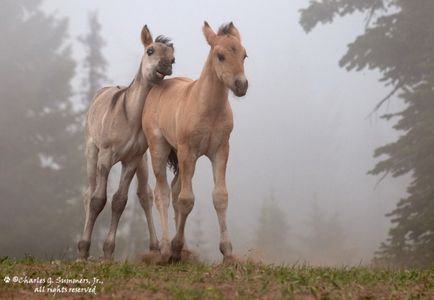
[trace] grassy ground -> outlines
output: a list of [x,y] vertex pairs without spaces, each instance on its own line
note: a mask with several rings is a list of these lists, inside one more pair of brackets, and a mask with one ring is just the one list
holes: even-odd
[[[229,265],[209,265],[197,263],[183,263],[163,266],[124,263],[88,262],[38,261],[32,258],[28,258],[18,261],[5,258],[0,260],[0,298],[27,299],[65,298],[72,299],[92,298],[115,299],[434,299],[434,268],[424,269],[399,270],[362,267],[334,268],[303,266],[277,266],[248,263],[240,263]],[[66,281],[72,279],[83,281],[74,283]],[[52,284],[47,283],[51,277]]]

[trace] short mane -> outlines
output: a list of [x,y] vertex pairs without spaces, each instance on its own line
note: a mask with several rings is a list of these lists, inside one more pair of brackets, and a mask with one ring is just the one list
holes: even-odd
[[166,45],[167,46],[171,47],[172,45],[171,40],[170,38],[163,35],[160,35],[156,37],[155,42],[161,43]]
[[111,100],[111,109],[115,109],[113,108],[117,105],[116,104],[122,95],[123,95],[122,102],[124,115],[128,121],[128,119],[126,107],[126,96],[128,88],[132,85],[131,84],[127,87],[124,87],[117,90],[114,94]]
[[229,34],[230,29],[233,25],[233,23],[231,22],[223,24],[219,27],[217,35],[221,36]]

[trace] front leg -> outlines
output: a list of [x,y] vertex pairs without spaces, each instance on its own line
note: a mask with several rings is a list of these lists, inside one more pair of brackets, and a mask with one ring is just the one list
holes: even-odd
[[164,140],[160,138],[153,138],[149,137],[149,142],[152,165],[155,177],[156,177],[155,198],[156,205],[159,212],[162,231],[162,238],[159,246],[162,258],[161,259],[163,263],[167,263],[170,258],[171,253],[170,249],[168,219],[168,209],[170,201],[170,189],[167,180],[166,170],[168,157],[171,149],[170,145]]
[[119,185],[117,192],[113,195],[112,204],[112,215],[110,228],[107,236],[103,246],[103,250],[105,259],[111,259],[114,251],[115,247],[116,234],[120,218],[124,210],[127,203],[128,197],[128,192],[131,181],[136,171],[140,157],[129,162],[123,162]]
[[219,147],[216,152],[211,158],[215,186],[212,194],[214,207],[216,211],[220,229],[220,243],[219,248],[224,257],[224,261],[233,261],[232,250],[232,245],[227,228],[226,217],[226,212],[228,205],[228,194],[226,184],[226,169],[229,153],[229,143],[227,142]]
[[138,166],[137,171],[137,179],[138,183],[137,194],[141,205],[145,213],[146,218],[148,226],[150,243],[149,247],[151,251],[159,251],[159,247],[152,213],[153,201],[153,197],[151,189],[148,183],[148,174],[147,157],[147,153],[145,153],[142,158]]

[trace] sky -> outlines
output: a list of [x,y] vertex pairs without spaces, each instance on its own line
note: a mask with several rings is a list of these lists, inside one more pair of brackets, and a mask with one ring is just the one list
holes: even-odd
[[[286,216],[290,229],[289,244],[297,245],[308,229],[306,223],[315,204],[328,216],[337,215],[348,237],[346,241],[358,250],[354,254],[354,261],[368,261],[381,242],[386,238],[390,222],[383,215],[392,210],[403,195],[408,178],[393,179],[387,178],[377,185],[379,178],[365,174],[376,165],[372,154],[375,148],[395,140],[398,135],[392,128],[393,122],[387,122],[379,118],[382,113],[397,111],[403,105],[395,98],[376,115],[367,117],[376,104],[390,91],[378,81],[379,75],[376,71],[349,72],[339,67],[338,62],[345,52],[349,43],[364,30],[363,16],[356,14],[316,28],[307,35],[298,23],[301,9],[309,4],[309,0],[283,1],[148,1],[130,0],[126,1],[98,0],[83,1],[45,0],[44,9],[60,18],[68,17],[70,27],[70,42],[77,60],[83,59],[83,50],[77,38],[87,32],[87,13],[97,10],[106,46],[102,51],[109,63],[107,84],[125,85],[131,81],[138,68],[143,49],[140,39],[141,28],[147,24],[154,36],[163,34],[173,39],[176,59],[173,76],[185,76],[197,79],[210,49],[202,34],[202,26],[205,19],[216,31],[222,23],[232,21],[239,30],[248,55],[244,68],[250,85],[246,97],[237,98],[231,93],[230,101],[234,114],[235,127],[231,137],[231,146],[227,177],[229,193],[228,223],[235,252],[246,252],[252,245],[262,203],[272,195]],[[211,198],[212,180],[210,163],[204,158],[200,158],[194,179],[195,205],[191,219],[199,216],[214,256],[218,256],[218,225]],[[187,227],[187,235],[192,232],[195,223],[191,221]],[[75,79],[77,88],[80,80],[80,66]]]

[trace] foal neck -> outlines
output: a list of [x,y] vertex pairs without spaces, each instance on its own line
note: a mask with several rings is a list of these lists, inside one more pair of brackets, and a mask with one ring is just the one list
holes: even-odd
[[218,77],[214,69],[213,61],[211,51],[206,62],[199,79],[198,80],[198,99],[202,107],[207,111],[219,111],[225,108],[228,98],[228,94],[229,90],[225,85]]
[[146,97],[148,93],[152,86],[147,79],[143,77],[141,69],[142,69],[142,62],[135,77],[127,89],[126,94],[126,107],[127,119],[134,125],[141,125],[141,118],[144,105]]

